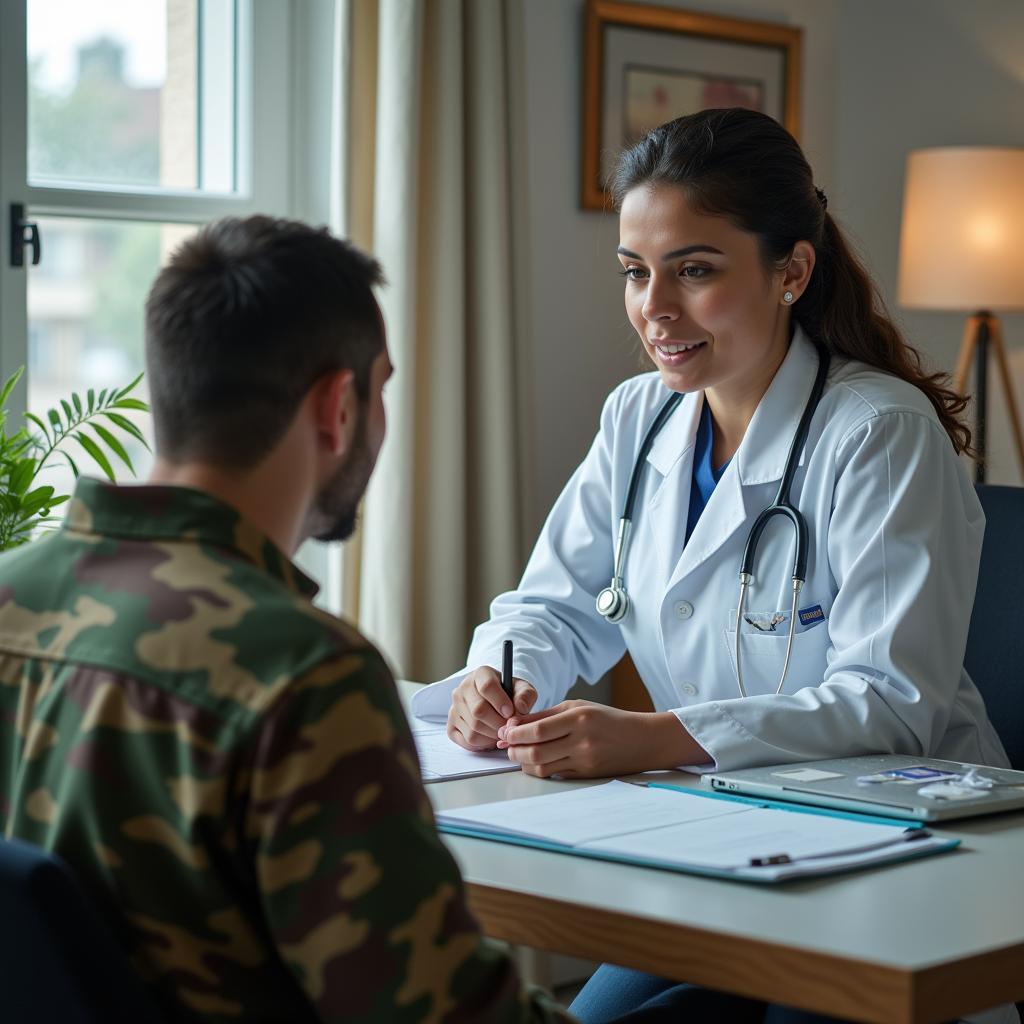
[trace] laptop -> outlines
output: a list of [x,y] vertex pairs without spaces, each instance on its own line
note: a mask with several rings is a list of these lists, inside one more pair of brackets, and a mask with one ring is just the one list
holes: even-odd
[[[772,766],[704,775],[701,782],[713,789],[729,793],[813,805],[887,817],[925,821],[943,821],[1024,808],[1024,772],[935,759],[896,755],[872,755]],[[968,784],[975,779],[993,783],[989,788],[978,788]]]

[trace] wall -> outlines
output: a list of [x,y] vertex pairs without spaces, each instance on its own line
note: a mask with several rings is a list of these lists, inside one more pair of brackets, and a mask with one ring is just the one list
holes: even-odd
[[[603,399],[616,383],[639,370],[641,351],[625,317],[615,249],[618,241],[614,215],[579,210],[579,166],[584,0],[522,0],[516,7],[522,55],[522,91],[518,99],[522,151],[518,154],[523,217],[518,242],[525,271],[520,307],[523,367],[525,468],[524,549],[528,551],[551,505],[593,439]],[[828,191],[834,186],[835,51],[838,22],[838,0],[751,0],[731,2],[689,2],[676,6],[734,16],[802,25],[805,31],[804,62],[803,142],[821,185]]]
[[[1019,0],[899,0],[845,0],[839,4],[838,99],[836,111],[838,192],[830,195],[830,206],[855,235],[889,302],[912,340],[937,368],[952,369],[961,340],[965,319],[955,314],[899,311],[896,300],[899,228],[906,154],[912,149],[942,145],[1024,145],[1024,4]],[[989,482],[1024,484],[1013,450],[1000,387],[990,371]],[[1024,314],[1003,317],[1004,333],[1015,373],[1018,401],[1024,396]]]
[[[687,0],[676,5],[721,14],[801,25],[805,29],[802,142],[834,212],[857,241],[894,314],[929,361],[939,369],[952,369],[963,330],[963,318],[954,314],[901,311],[894,301],[904,166],[907,151],[924,146],[958,144],[1024,145],[1024,4],[1016,0],[784,0]],[[521,0],[522,91],[520,103],[523,277],[520,335],[524,342],[524,546],[528,550],[554,498],[590,444],[604,396],[619,381],[638,370],[640,354],[624,316],[614,254],[618,229],[613,215],[579,210],[578,195],[584,0]],[[990,481],[1021,484],[1000,389],[990,380]],[[1019,399],[1024,397],[1024,316],[1017,314],[1003,318]]]

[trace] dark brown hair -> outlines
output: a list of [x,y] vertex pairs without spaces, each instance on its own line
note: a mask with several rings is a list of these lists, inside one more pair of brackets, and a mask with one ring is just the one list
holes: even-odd
[[146,305],[146,358],[157,452],[174,463],[194,459],[225,467],[249,468],[266,455],[283,435],[309,389],[322,374],[339,369],[352,369],[358,397],[368,398],[371,365],[383,346],[383,326],[372,288],[383,281],[380,264],[350,244],[301,222],[257,216],[225,219],[210,224],[178,248],[151,288]]
[[795,138],[772,118],[754,111],[732,108],[703,111],[674,120],[658,127],[621,154],[608,185],[616,211],[620,208],[627,193],[642,185],[672,184],[684,190],[691,205],[701,213],[726,217],[734,225],[756,237],[767,269],[785,266],[797,241],[806,240],[813,245],[817,257],[808,287],[792,307],[792,316],[815,344],[836,355],[860,361],[911,383],[928,397],[957,452],[970,452],[971,431],[959,418],[968,400],[951,389],[947,373],[927,373],[917,350],[910,346],[888,315],[879,291],[828,210],[825,195],[815,188],[811,169]]

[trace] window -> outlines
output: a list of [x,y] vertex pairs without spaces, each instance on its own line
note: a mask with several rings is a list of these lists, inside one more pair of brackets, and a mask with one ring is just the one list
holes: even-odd
[[[327,222],[331,175],[330,144],[335,11],[329,0],[5,0],[0,46],[0,210],[5,231],[0,251],[0,375],[25,364],[29,408],[39,412],[75,391],[125,385],[142,370],[144,296],[170,250],[201,224],[221,216],[261,212]],[[13,267],[8,256],[12,204],[20,204],[41,235],[41,260],[37,266]],[[337,609],[341,564],[318,545],[302,552],[303,565],[326,584],[326,604]],[[140,477],[149,469],[144,448],[125,445]],[[70,469],[57,469],[51,483],[70,483]],[[81,471],[98,472],[82,452]]]
[[65,0],[33,0],[28,9],[28,178],[35,185],[164,188],[229,193],[238,192],[237,129],[239,5],[235,0],[116,0],[92,4],[70,3]]
[[[5,31],[0,37],[0,188],[8,231],[13,203],[19,203],[41,236],[40,264],[0,269],[0,374],[27,365],[29,407],[43,410],[75,390],[125,385],[143,369],[142,307],[148,286],[171,249],[200,224],[218,216],[262,211],[288,213],[287,129],[288,3],[273,0],[69,0],[17,0],[5,7]],[[254,133],[251,113],[261,102],[276,116]],[[142,448],[138,470],[147,468]],[[85,455],[83,469],[95,470]]]
[[[120,387],[134,379],[143,368],[143,311],[146,292],[169,253],[196,229],[193,225],[63,217],[39,217],[39,229],[46,242],[46,258],[28,274],[27,306],[29,330],[28,363],[28,407],[37,413],[56,406],[71,393]],[[151,465],[151,454],[142,443],[123,438],[137,476],[144,477]],[[45,482],[66,493],[73,489],[73,475],[67,463],[52,464]],[[131,416],[151,442],[149,416]],[[93,470],[88,454],[73,452],[73,457],[83,470]],[[133,395],[147,401],[148,394],[145,379]]]
[[[202,223],[227,214],[289,213],[289,77],[291,4],[286,0],[96,0],[14,0],[5,6],[0,46],[0,191],[5,229],[11,231],[12,204],[19,204],[41,235],[41,261],[36,267],[13,267],[6,257],[0,265],[0,374],[28,365],[32,399],[104,373],[129,379],[141,370],[141,302],[150,281],[174,242]],[[255,131],[253,111],[261,110],[259,132]]]

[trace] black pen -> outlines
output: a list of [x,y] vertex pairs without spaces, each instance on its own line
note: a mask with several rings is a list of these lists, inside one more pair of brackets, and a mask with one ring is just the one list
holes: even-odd
[[749,866],[756,867],[789,864],[799,861],[804,861],[841,856],[846,856],[869,852],[899,843],[931,838],[933,834],[927,828],[920,826],[911,826],[904,829],[899,838],[883,840],[853,847],[814,854],[806,854],[794,857],[784,853],[770,856],[750,858]]
[[513,643],[510,639],[503,642],[503,662],[501,682],[502,687],[505,693],[514,706],[513,663]]

